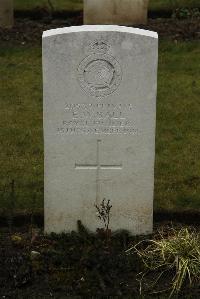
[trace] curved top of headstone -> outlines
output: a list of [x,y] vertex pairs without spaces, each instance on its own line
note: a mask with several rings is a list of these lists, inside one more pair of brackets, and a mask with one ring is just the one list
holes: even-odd
[[57,35],[70,33],[99,31],[121,32],[130,33],[138,35],[150,37],[154,38],[158,38],[158,36],[157,32],[146,30],[135,28],[123,26],[113,25],[83,25],[81,26],[75,26],[60,28],[48,30],[43,32],[43,38]]

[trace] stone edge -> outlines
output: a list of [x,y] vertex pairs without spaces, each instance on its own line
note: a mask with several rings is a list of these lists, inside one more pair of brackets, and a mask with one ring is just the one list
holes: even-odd
[[150,37],[158,39],[158,35],[157,32],[142,29],[115,25],[83,25],[81,26],[76,26],[66,27],[48,30],[43,32],[42,38],[58,35],[70,33],[87,32],[91,32],[96,31],[96,32],[100,31],[115,32],[121,32],[130,33],[143,36]]

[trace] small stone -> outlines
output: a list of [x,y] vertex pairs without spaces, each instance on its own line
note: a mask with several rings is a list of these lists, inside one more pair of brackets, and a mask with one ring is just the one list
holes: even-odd
[[37,259],[40,255],[40,253],[36,251],[31,251],[31,259]]

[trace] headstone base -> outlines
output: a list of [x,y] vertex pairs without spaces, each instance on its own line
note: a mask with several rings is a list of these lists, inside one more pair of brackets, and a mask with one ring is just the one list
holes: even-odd
[[0,0],[0,28],[12,28],[13,26],[14,21],[13,10],[13,0]]
[[93,25],[104,24],[113,25],[111,24],[122,25],[147,24],[147,18],[148,6],[149,0],[84,0],[84,24]]

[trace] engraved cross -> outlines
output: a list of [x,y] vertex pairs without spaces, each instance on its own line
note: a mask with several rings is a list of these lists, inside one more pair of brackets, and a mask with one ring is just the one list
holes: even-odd
[[75,163],[75,169],[80,170],[86,170],[84,169],[91,170],[96,170],[96,201],[98,204],[99,200],[100,186],[100,181],[99,177],[100,173],[100,170],[121,170],[122,168],[122,163],[118,164],[101,164],[100,161],[100,146],[101,140],[97,140],[96,157],[96,163],[92,164],[81,164]]

